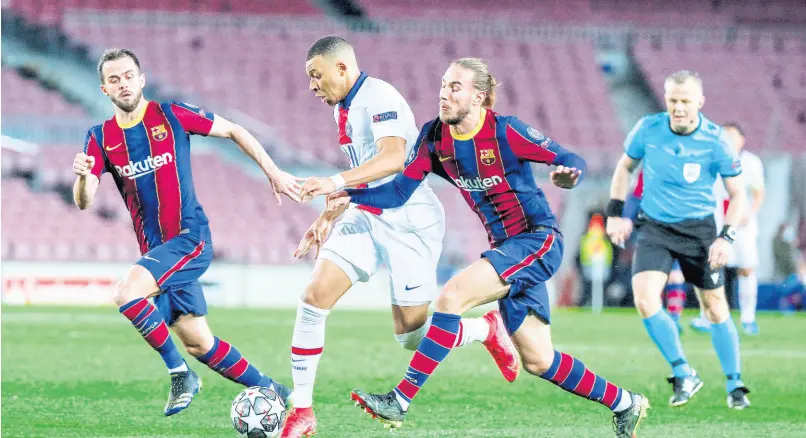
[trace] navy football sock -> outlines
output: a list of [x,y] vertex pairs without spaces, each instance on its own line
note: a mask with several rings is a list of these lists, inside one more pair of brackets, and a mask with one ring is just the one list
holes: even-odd
[[412,400],[435,369],[447,356],[456,343],[461,317],[458,315],[439,312],[433,312],[431,326],[426,335],[421,341],[404,377],[394,390],[405,409]]
[[[567,391],[584,398],[600,403],[615,411],[624,397],[628,397],[628,392],[590,371],[583,362],[569,355],[554,350],[554,359],[549,369],[539,377],[552,382]],[[626,402],[622,407],[630,407]]]
[[273,382],[272,379],[264,375],[246,360],[234,346],[216,337],[214,344],[210,351],[197,359],[209,367],[223,376],[235,382],[248,387],[257,386],[266,387],[270,387]]
[[149,303],[147,299],[143,298],[138,298],[127,303],[119,308],[120,313],[130,320],[133,325],[140,333],[149,345],[159,353],[169,370],[181,367],[184,363],[183,359],[175,345],[171,337],[164,319],[160,313],[153,304]]

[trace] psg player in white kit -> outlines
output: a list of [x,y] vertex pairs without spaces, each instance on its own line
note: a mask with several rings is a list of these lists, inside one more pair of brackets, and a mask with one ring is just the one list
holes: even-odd
[[[318,363],[323,351],[326,319],[333,306],[357,282],[366,282],[384,263],[389,271],[395,337],[405,349],[415,350],[429,328],[428,307],[438,294],[436,271],[445,230],[444,210],[433,191],[422,183],[406,204],[398,208],[383,210],[346,202],[335,211],[324,211],[305,234],[295,255],[300,258],[315,244],[319,250],[312,277],[300,300],[292,342],[293,409],[289,414],[281,433],[282,438],[310,436],[316,432],[316,422],[312,407],[313,386]],[[345,39],[335,36],[326,36],[316,41],[307,52],[306,71],[310,79],[310,88],[323,102],[334,107],[339,145],[350,161],[351,169],[328,178],[310,178],[303,187],[301,197],[307,199],[331,193],[346,187],[368,187],[388,182],[403,169],[406,157],[414,148],[419,132],[412,111],[402,96],[392,85],[361,72],[352,47]],[[483,343],[508,381],[514,381],[520,369],[519,360],[499,313],[496,309],[479,318],[463,318],[456,347],[476,341]]]
[[[728,266],[737,268],[738,280],[738,292],[740,312],[740,319],[745,333],[749,335],[756,335],[759,330],[756,320],[756,311],[758,292],[758,279],[755,271],[759,264],[758,245],[758,227],[757,216],[764,201],[765,191],[764,171],[761,158],[745,149],[745,138],[742,128],[736,123],[727,123],[722,126],[730,139],[735,152],[740,157],[749,203],[739,225]],[[717,198],[723,200],[725,212],[728,205],[727,196],[722,185],[717,185],[722,195]]]
[[[727,266],[737,269],[740,318],[744,332],[748,335],[755,335],[760,332],[756,320],[756,312],[758,293],[758,279],[755,271],[759,264],[758,245],[758,225],[757,218],[765,197],[764,170],[762,160],[756,155],[745,149],[745,136],[741,126],[734,122],[721,125],[730,140],[734,151],[740,157],[749,204],[745,211],[738,228],[731,255]],[[721,180],[714,185],[715,196],[719,204],[715,216],[719,228],[729,205],[727,193]],[[706,332],[710,331],[710,325],[701,310],[700,316],[691,321],[691,326],[695,331]]]

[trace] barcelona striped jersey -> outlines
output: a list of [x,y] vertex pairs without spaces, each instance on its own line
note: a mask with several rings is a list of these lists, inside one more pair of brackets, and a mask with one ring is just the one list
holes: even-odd
[[529,162],[537,162],[578,168],[584,172],[585,164],[581,157],[568,151],[554,141],[515,117],[500,115],[489,109],[484,109],[476,129],[465,135],[454,135],[448,126],[438,118],[425,124],[420,133],[418,141],[407,160],[404,171],[392,182],[375,188],[348,191],[353,202],[383,208],[391,208],[406,200],[428,173],[436,173],[460,189],[465,201],[478,216],[485,228],[492,246],[498,246],[508,238],[542,226],[557,229],[556,219],[542,191],[536,184]]
[[111,175],[130,213],[140,249],[142,254],[180,234],[188,234],[195,239],[209,241],[210,235],[207,218],[196,196],[191,169],[190,134],[207,135],[213,126],[214,115],[190,104],[175,102],[158,102],[150,101],[134,121],[127,124],[119,123],[115,117],[89,129],[85,140],[84,153],[95,158],[95,165],[91,171],[97,178],[106,172]]

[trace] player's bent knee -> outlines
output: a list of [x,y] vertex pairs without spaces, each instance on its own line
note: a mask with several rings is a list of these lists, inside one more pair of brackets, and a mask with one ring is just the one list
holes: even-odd
[[396,334],[395,336],[400,345],[405,349],[411,351],[416,351],[418,347],[420,342],[423,338],[427,329],[427,325],[423,325],[423,326],[414,331],[402,334]]
[[114,298],[117,305],[121,306],[136,299],[148,297],[159,292],[159,287],[150,272],[142,266],[138,265],[134,265],[126,275],[117,282],[114,288]]
[[120,307],[136,299],[144,297],[148,295],[143,293],[138,293],[137,289],[131,282],[124,278],[124,279],[119,280],[115,286],[114,291],[115,303]]
[[437,311],[449,313],[460,313],[465,300],[462,291],[456,282],[449,281],[444,287],[442,291],[435,301],[435,308]]
[[730,313],[728,303],[722,287],[718,289],[708,290],[702,292],[703,302],[703,306],[706,318],[713,323],[722,323],[730,317]]
[[302,301],[311,306],[321,309],[328,309],[333,306],[329,304],[333,299],[331,297],[334,293],[333,289],[327,286],[325,282],[314,279],[306,287],[303,293]]
[[643,318],[648,318],[660,311],[662,307],[662,303],[660,295],[646,291],[634,291],[634,303],[636,308]]
[[525,354],[521,357],[523,368],[529,373],[536,376],[540,376],[546,372],[551,367],[554,357],[554,353],[552,349],[549,355],[535,352],[530,352],[529,354]]

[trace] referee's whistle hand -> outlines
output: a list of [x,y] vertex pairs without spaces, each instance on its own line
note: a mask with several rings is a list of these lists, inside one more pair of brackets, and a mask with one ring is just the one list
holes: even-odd
[[726,265],[729,259],[731,248],[730,242],[722,238],[717,238],[709,249],[709,264],[711,269],[717,269]]

